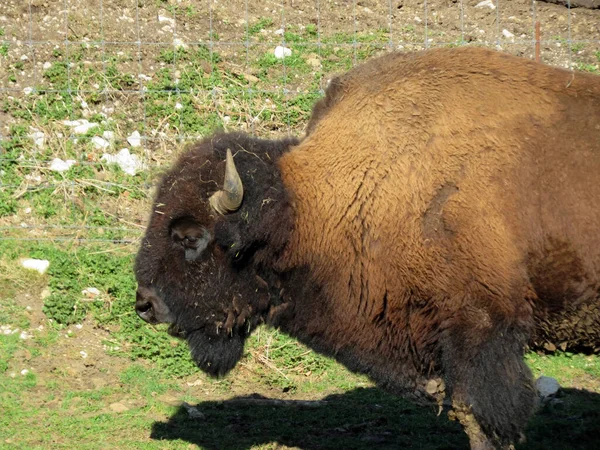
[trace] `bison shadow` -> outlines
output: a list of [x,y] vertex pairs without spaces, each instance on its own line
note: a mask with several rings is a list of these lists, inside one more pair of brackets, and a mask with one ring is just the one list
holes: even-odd
[[[288,401],[274,401],[257,396],[218,401],[208,401],[197,404],[190,415],[190,405],[181,406],[167,422],[155,422],[150,437],[156,440],[182,440],[209,450],[238,450],[271,443],[307,450],[342,449],[401,449],[440,450],[469,449],[468,441],[460,426],[448,420],[445,411],[438,416],[435,408],[419,406],[374,388],[360,388],[341,394],[331,395],[316,402]],[[517,446],[518,450],[546,450],[557,449],[588,450],[600,448],[600,395],[578,389],[564,389],[559,393],[559,398],[541,408],[530,422],[526,432],[527,443]]]

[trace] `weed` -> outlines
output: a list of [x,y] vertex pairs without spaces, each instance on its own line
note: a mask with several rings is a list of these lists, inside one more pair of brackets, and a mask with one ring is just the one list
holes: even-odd
[[305,35],[306,33],[307,37],[316,38],[318,35],[318,30],[316,25],[314,24],[307,24],[305,28]]
[[253,35],[257,34],[262,30],[268,28],[272,26],[274,22],[271,18],[261,18],[255,24],[248,26],[248,33],[249,35]]
[[593,73],[600,73],[599,65],[597,64],[582,63],[578,63],[577,66],[577,70]]
[[0,56],[8,56],[9,45],[6,43],[0,45]]

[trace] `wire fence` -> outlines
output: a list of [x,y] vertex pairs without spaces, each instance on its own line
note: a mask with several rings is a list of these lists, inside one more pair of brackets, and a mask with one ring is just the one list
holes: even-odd
[[485,46],[574,70],[598,71],[600,59],[600,11],[529,0],[419,0],[258,1],[242,0],[92,0],[24,1],[11,0],[0,6],[0,240],[90,243],[135,244],[142,233],[157,176],[185,146],[218,128],[247,131],[262,136],[301,135],[314,101],[318,99],[330,77],[380,53],[394,50],[411,51],[444,46],[474,45]]

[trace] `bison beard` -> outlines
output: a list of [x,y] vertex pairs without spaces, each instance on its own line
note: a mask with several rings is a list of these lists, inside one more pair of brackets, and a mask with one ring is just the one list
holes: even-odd
[[324,98],[315,105],[304,139],[262,140],[243,134],[217,134],[200,142],[182,156],[160,184],[135,269],[139,287],[136,307],[143,320],[173,320],[187,341],[198,367],[213,376],[222,376],[233,368],[242,355],[245,338],[260,322],[277,327],[315,349],[368,376],[389,391],[442,404],[446,394],[453,404],[449,416],[461,422],[474,450],[509,448],[517,441],[533,409],[535,397],[532,376],[522,357],[527,344],[541,346],[558,338],[568,348],[600,349],[600,234],[596,233],[600,217],[600,78],[587,74],[575,74],[477,47],[386,55],[331,81]]
[[213,377],[220,377],[224,375],[232,369],[240,359],[243,353],[244,343],[244,339],[236,335],[227,337],[221,336],[217,337],[205,334],[201,331],[197,331],[191,333],[186,336],[193,360],[201,370]]

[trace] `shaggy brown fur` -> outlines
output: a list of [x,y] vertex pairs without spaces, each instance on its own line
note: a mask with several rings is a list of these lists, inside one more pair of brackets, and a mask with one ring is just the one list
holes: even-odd
[[[239,359],[245,336],[263,319],[356,370],[367,374],[387,389],[418,398],[430,397],[425,388],[429,379],[441,377],[474,448],[506,447],[516,440],[534,405],[532,377],[521,356],[536,321],[545,325],[537,328],[533,341],[543,345],[558,323],[565,342],[596,348],[600,345],[599,301],[600,237],[596,231],[600,218],[600,78],[564,71],[488,50],[463,48],[388,55],[374,60],[335,80],[315,109],[306,138],[292,149],[294,141],[268,142],[241,135],[220,135],[193,148],[163,180],[135,268],[139,284],[138,313],[147,320],[157,320],[154,310],[174,321],[174,330],[188,339],[195,360],[208,373],[223,374]],[[225,149],[231,147],[246,192],[240,211],[221,217],[210,210],[208,198],[222,181]]]

